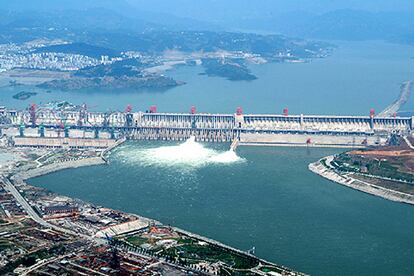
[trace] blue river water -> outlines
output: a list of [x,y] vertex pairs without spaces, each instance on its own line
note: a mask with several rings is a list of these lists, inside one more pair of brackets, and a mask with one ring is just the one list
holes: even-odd
[[[339,149],[239,147],[237,156],[227,151],[229,145],[219,145],[190,143],[130,142],[114,150],[110,157],[109,165],[66,170],[29,180],[31,184],[97,204],[147,216],[223,242],[243,250],[256,246],[256,255],[313,275],[408,275],[414,273],[414,206],[392,202],[338,185],[313,174],[307,169],[307,165],[321,157],[343,151]],[[398,96],[401,82],[414,78],[414,48],[375,41],[365,42],[340,42],[332,57],[303,64],[268,64],[250,66],[259,79],[251,82],[234,82],[200,75],[201,67],[182,67],[167,74],[188,84],[163,92],[145,91],[105,91],[51,92],[39,91],[38,95],[26,101],[10,99],[20,88],[0,88],[0,101],[2,105],[24,107],[33,101],[66,100],[79,104],[85,102],[95,110],[122,110],[129,102],[137,109],[144,110],[155,103],[160,111],[188,111],[191,105],[196,105],[200,112],[233,112],[237,106],[242,106],[245,112],[280,113],[286,105],[291,113],[318,114],[367,114],[370,108],[383,109]],[[414,101],[412,97],[403,109],[414,111]]]
[[130,142],[114,150],[110,157],[109,165],[66,170],[33,179],[28,182],[68,196],[82,199],[100,205],[140,214],[220,241],[245,251],[255,245],[256,255],[313,275],[408,275],[414,271],[414,206],[397,203],[350,189],[317,176],[307,169],[307,165],[321,157],[342,151],[338,149],[250,147],[238,147],[238,156],[227,151],[229,145],[195,144],[191,145],[160,142]]
[[[309,63],[299,64],[277,64],[252,65],[251,70],[259,79],[249,82],[232,82],[221,78],[198,75],[204,70],[200,67],[181,67],[167,74],[188,84],[165,91],[114,91],[108,90],[104,91],[86,90],[66,92],[60,91],[46,91],[31,87],[18,87],[0,88],[0,105],[24,108],[33,102],[38,104],[54,100],[65,100],[78,104],[86,103],[93,110],[124,110],[129,103],[137,110],[146,111],[150,105],[157,105],[160,112],[188,112],[191,106],[195,105],[200,112],[217,113],[233,113],[238,106],[242,106],[246,113],[281,113],[284,107],[288,107],[291,114],[368,114],[371,107],[379,111],[398,97],[401,82],[414,78],[414,47],[387,43],[378,41],[366,42],[333,42],[339,46],[330,58],[316,59]],[[11,96],[21,91],[34,91],[39,94],[27,100],[16,100]],[[414,99],[406,108],[414,110]]]

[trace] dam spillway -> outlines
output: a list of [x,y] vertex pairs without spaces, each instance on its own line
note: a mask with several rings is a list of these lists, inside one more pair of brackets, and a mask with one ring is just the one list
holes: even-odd
[[376,145],[385,143],[386,139],[392,135],[407,135],[412,133],[414,117],[378,117],[373,114],[369,116],[347,116],[267,114],[243,114],[239,111],[234,114],[219,114],[124,112],[110,112],[58,111],[43,109],[35,112],[31,109],[20,111],[0,109],[2,135],[13,137],[16,141],[31,138],[56,139],[102,139],[115,140],[123,138],[141,140],[171,140],[182,141],[194,136],[197,141],[216,142],[232,142],[237,139],[240,144],[273,145],[298,145],[359,147],[367,145]]

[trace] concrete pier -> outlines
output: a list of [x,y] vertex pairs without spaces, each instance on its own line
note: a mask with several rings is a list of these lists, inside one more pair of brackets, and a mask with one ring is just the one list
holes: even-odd
[[56,148],[68,148],[66,149],[75,148],[79,149],[82,148],[99,148],[104,149],[113,146],[116,142],[115,140],[107,139],[89,139],[67,138],[51,138],[29,137],[15,137],[13,140],[14,146],[19,147],[33,147]]

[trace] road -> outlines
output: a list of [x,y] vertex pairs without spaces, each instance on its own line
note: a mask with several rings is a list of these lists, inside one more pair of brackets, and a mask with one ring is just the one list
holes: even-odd
[[9,191],[20,205],[21,205],[26,212],[34,221],[43,226],[48,228],[52,228],[55,226],[43,220],[34,210],[10,181],[10,180],[5,177],[1,177],[1,179],[5,186],[5,189]]
[[10,181],[10,180],[3,176],[0,176],[1,181],[4,183],[5,187],[6,191],[7,190],[13,195],[16,200],[23,208],[30,217],[32,219],[37,223],[47,228],[49,228],[66,234],[78,236],[87,239],[91,240],[94,238],[78,233],[74,232],[65,228],[60,227],[56,225],[51,224],[42,219],[35,211],[32,207],[27,201],[20,193]]
[[414,150],[414,147],[410,141],[407,137],[408,136],[404,136],[403,138],[408,146],[412,149]]
[[414,84],[414,82],[412,81],[405,81],[401,86],[401,92],[399,98],[395,101],[389,106],[385,108],[382,112],[378,114],[378,117],[390,117],[395,115],[398,111],[407,101],[411,93],[412,88]]
[[22,276],[28,275],[32,273],[34,271],[46,265],[51,263],[69,256],[73,254],[71,253],[61,256],[54,257],[49,259],[45,259],[38,262],[34,265],[30,267],[25,271],[20,274]]

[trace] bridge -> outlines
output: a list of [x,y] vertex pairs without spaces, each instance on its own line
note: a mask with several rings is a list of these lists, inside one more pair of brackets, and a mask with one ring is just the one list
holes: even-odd
[[43,144],[56,145],[60,147],[64,144],[63,139],[67,139],[65,143],[79,147],[95,144],[85,140],[99,141],[102,147],[108,145],[101,140],[114,140],[123,138],[141,140],[172,140],[181,141],[193,136],[199,141],[214,142],[233,142],[237,140],[237,144],[268,145],[319,146],[357,147],[372,145],[384,144],[389,136],[394,134],[403,136],[411,134],[414,128],[414,117],[382,116],[376,116],[373,111],[367,116],[288,115],[286,109],[282,114],[244,114],[240,108],[233,114],[218,114],[196,113],[194,108],[188,113],[158,113],[154,108],[149,112],[133,112],[129,109],[125,112],[87,112],[83,110],[73,111],[43,109],[35,110],[31,109],[19,111],[2,108],[0,112],[1,126],[1,134],[13,138],[17,145],[36,144],[34,138],[42,138]]

